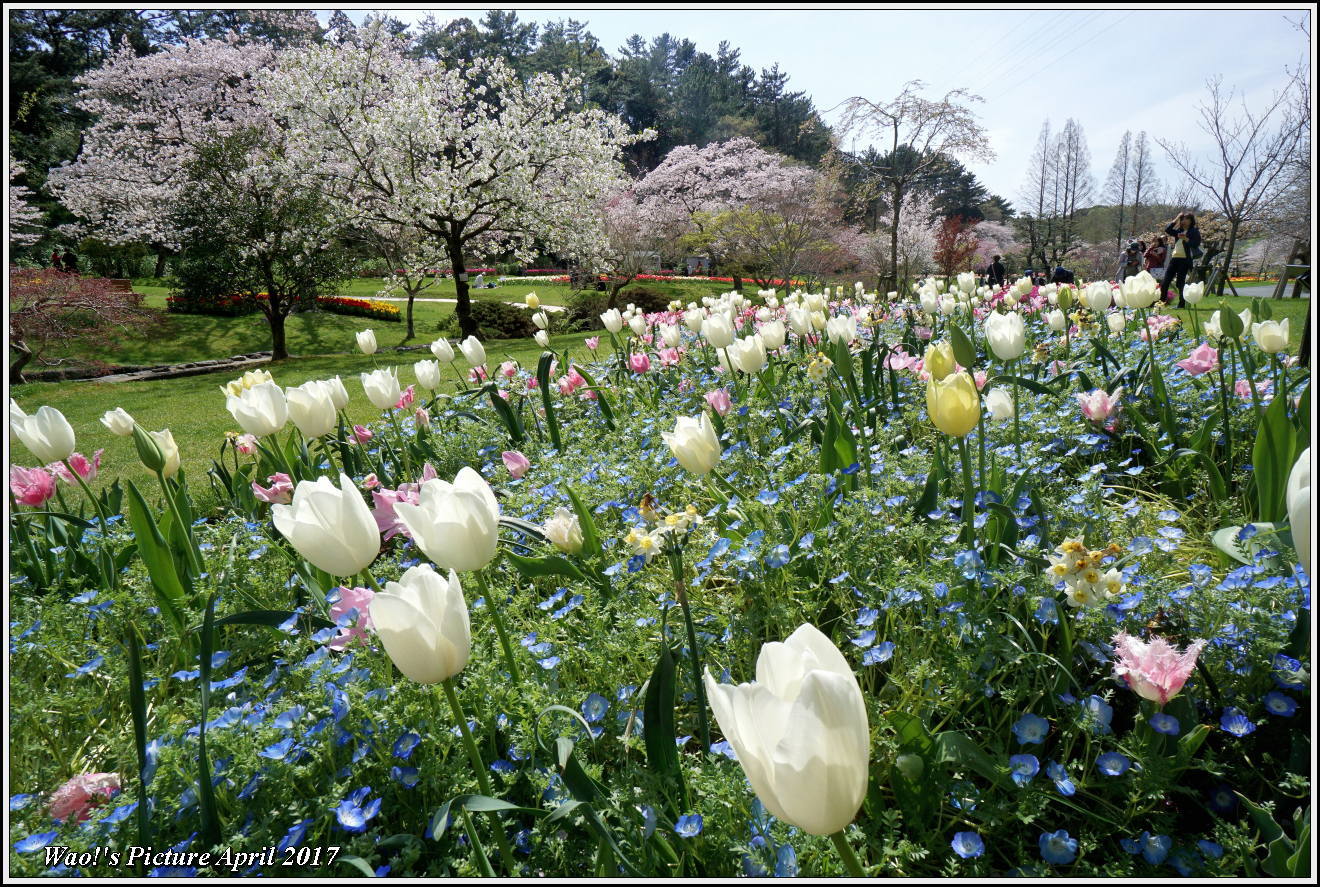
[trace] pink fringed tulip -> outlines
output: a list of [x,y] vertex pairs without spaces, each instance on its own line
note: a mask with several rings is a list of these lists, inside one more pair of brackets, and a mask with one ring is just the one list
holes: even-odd
[[511,379],[517,374],[518,368],[518,364],[512,360],[507,360],[500,364],[500,372],[506,379]]
[[722,416],[726,415],[732,409],[732,402],[731,397],[727,389],[720,388],[706,393],[704,397],[708,405],[718,414]]
[[506,451],[502,453],[502,459],[505,466],[513,477],[521,479],[530,468],[530,461],[521,453],[517,451]]
[[1215,370],[1218,366],[1218,351],[1207,343],[1202,343],[1184,360],[1178,361],[1175,365],[1186,371],[1189,375],[1196,376]]
[[49,811],[52,818],[61,822],[75,821],[84,822],[88,820],[92,810],[120,793],[120,779],[118,773],[93,773],[76,775],[54,792],[49,802]]
[[594,352],[599,346],[600,340],[600,336],[593,336],[585,339],[586,347]]
[[415,386],[410,384],[401,394],[399,399],[394,405],[396,409],[402,410],[411,407],[415,400]]
[[277,473],[268,477],[268,482],[272,485],[268,488],[264,488],[254,480],[251,485],[254,496],[260,501],[272,504],[288,504],[292,502],[294,485],[290,476],[284,473]]
[[1181,653],[1167,639],[1153,635],[1148,643],[1119,631],[1113,640],[1117,661],[1114,667],[1115,675],[1124,679],[1129,687],[1141,697],[1163,706],[1181,690],[1196,664],[1197,657],[1205,645],[1205,640],[1195,640]]
[[1101,389],[1095,389],[1089,393],[1076,395],[1083,414],[1089,421],[1099,424],[1103,423],[1121,410],[1121,400],[1122,388],[1120,387],[1112,395]]
[[31,506],[42,506],[55,495],[56,487],[55,477],[43,468],[25,468],[15,465],[10,467],[10,486],[16,501],[21,504]]
[[367,630],[374,630],[369,609],[375,594],[371,589],[359,587],[339,587],[339,599],[330,607],[329,616],[339,627],[339,633],[328,645],[331,649],[342,650],[357,640],[367,641]]
[[235,440],[235,448],[240,454],[247,455],[251,455],[257,452],[257,448],[256,437],[251,434],[241,434]]
[[[75,452],[69,456],[69,463],[80,478],[86,481],[90,481],[96,477],[100,466],[103,449],[99,449],[95,453],[92,460],[88,460],[83,454]],[[54,462],[46,466],[46,470],[69,484],[74,482],[73,476],[63,462]]]

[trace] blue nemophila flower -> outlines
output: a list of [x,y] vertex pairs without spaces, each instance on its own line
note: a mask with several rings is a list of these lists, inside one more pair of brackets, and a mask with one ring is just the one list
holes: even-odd
[[30,793],[24,793],[11,796],[8,809],[12,812],[24,809],[35,799],[35,795]]
[[1277,685],[1284,689],[1301,690],[1306,688],[1309,678],[1307,671],[1298,660],[1281,653],[1274,656],[1272,671],[1272,675]]
[[698,814],[689,814],[683,816],[678,819],[675,825],[674,831],[679,837],[688,838],[695,837],[701,834],[703,825],[702,815]]
[[508,760],[501,759],[497,759],[490,764],[490,769],[494,772],[504,774],[510,773],[516,771],[516,766]]
[[368,822],[378,814],[383,799],[378,798],[362,806],[372,791],[368,785],[354,791],[335,808],[337,822],[342,829],[351,834],[359,834],[366,830]]
[[1284,717],[1290,717],[1295,714],[1297,707],[1296,701],[1282,692],[1272,691],[1265,696],[1263,700],[1266,711],[1273,715]]
[[1043,859],[1048,863],[1056,865],[1064,865],[1072,863],[1076,859],[1078,844],[1077,840],[1071,837],[1066,830],[1061,829],[1051,833],[1041,833],[1039,840],[1040,853]]
[[1141,854],[1146,861],[1153,865],[1159,865],[1166,860],[1172,847],[1172,837],[1161,835],[1152,836],[1148,831],[1144,831],[1137,842],[1140,848]]
[[1094,732],[1100,735],[1108,734],[1112,732],[1110,725],[1113,717],[1113,708],[1099,696],[1092,695],[1081,702],[1084,719],[1091,727]]
[[781,544],[771,550],[765,559],[766,565],[772,568],[781,568],[790,562],[791,558],[790,550],[787,545]]
[[891,641],[886,641],[866,651],[863,656],[863,665],[869,666],[883,663],[889,661],[892,657],[896,645]]
[[1209,858],[1218,859],[1222,857],[1224,853],[1223,847],[1217,843],[1209,840],[1198,840],[1197,845],[1203,854]]
[[57,830],[43,833],[32,834],[16,842],[13,846],[15,851],[19,853],[32,853],[43,849],[51,843],[58,835]]
[[309,818],[296,823],[287,830],[277,847],[277,851],[281,854],[290,847],[298,847],[302,846],[312,822]]
[[1179,735],[1180,731],[1180,722],[1173,716],[1160,711],[1150,716],[1149,723],[1152,729],[1159,733],[1174,736]]
[[860,627],[868,627],[873,624],[881,612],[877,609],[865,607],[860,610],[855,622]]
[[1128,770],[1131,764],[1130,760],[1120,753],[1111,751],[1101,754],[1097,759],[1096,764],[1097,768],[1102,774],[1110,776],[1120,776]]
[[798,876],[799,870],[795,849],[789,844],[780,844],[776,852],[776,862],[774,872],[774,876],[778,878],[794,878]]
[[287,737],[281,741],[268,746],[258,752],[259,756],[274,760],[282,760],[288,755],[294,744],[294,737]]
[[1026,713],[1012,726],[1012,731],[1020,744],[1041,744],[1049,731],[1049,724],[1047,720],[1032,713]]
[[1030,782],[1039,771],[1039,760],[1032,754],[1017,754],[1009,758],[1010,775],[1015,783],[1019,786],[1024,786]]
[[273,726],[280,729],[292,729],[296,722],[302,718],[306,713],[306,708],[300,705],[296,705],[282,713],[272,722]]
[[1076,789],[1074,784],[1068,776],[1064,767],[1059,763],[1051,761],[1046,769],[1047,775],[1055,784],[1060,794],[1066,797],[1075,794]]
[[1244,713],[1235,707],[1230,706],[1225,708],[1221,717],[1221,728],[1232,735],[1242,737],[1254,732],[1256,725],[1246,717]]
[[1033,617],[1041,624],[1057,624],[1059,620],[1057,602],[1052,598],[1044,597],[1040,600]]
[[600,694],[592,692],[582,704],[582,712],[586,720],[593,724],[600,721],[608,711],[610,704],[608,699]]
[[1232,813],[1237,808],[1238,800],[1232,788],[1225,784],[1221,783],[1209,791],[1209,805],[1212,811],[1224,815]]
[[758,493],[756,497],[757,501],[764,505],[769,506],[777,504],[780,497],[777,491],[765,489]]
[[393,745],[392,753],[396,757],[402,760],[408,760],[421,741],[420,735],[414,732],[409,731],[400,735]]
[[975,832],[957,832],[951,842],[951,847],[958,856],[964,859],[980,857],[984,852],[985,847],[984,842],[980,835]]
[[867,630],[858,635],[850,640],[851,643],[859,647],[868,647],[874,644],[877,634],[876,630]]
[[417,767],[396,765],[391,767],[390,774],[391,778],[406,788],[411,789],[415,788],[419,782],[419,771]]
[[67,673],[65,677],[72,678],[76,678],[88,675],[94,672],[104,664],[104,658],[100,655],[96,655],[86,663],[79,667],[73,673]]

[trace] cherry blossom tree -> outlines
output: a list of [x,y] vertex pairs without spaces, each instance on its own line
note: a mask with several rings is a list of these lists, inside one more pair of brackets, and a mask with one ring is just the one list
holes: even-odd
[[9,157],[9,192],[8,199],[9,237],[11,248],[29,246],[41,239],[41,211],[30,202],[33,195],[32,191],[24,185],[16,184],[14,180],[25,173],[25,167]]
[[599,254],[586,262],[587,267],[608,277],[608,308],[617,307],[618,293],[640,274],[658,267],[665,258],[672,256],[677,248],[677,241],[672,227],[647,212],[637,196],[635,188],[630,187],[609,195],[600,208],[605,234]]
[[189,40],[158,53],[138,57],[128,46],[121,47],[104,65],[78,78],[81,88],[77,106],[95,120],[83,134],[83,148],[75,160],[50,170],[46,187],[73,213],[107,243],[146,242],[158,248],[177,249],[181,238],[171,213],[187,182],[186,171],[203,147],[228,134],[253,127],[270,129],[270,120],[255,100],[253,82],[270,71],[276,51],[264,43],[244,42],[234,35],[221,40]]
[[302,171],[308,184],[328,197],[346,225],[392,223],[416,228],[447,253],[456,284],[456,313],[463,337],[478,332],[471,308],[465,263],[471,254],[506,252],[529,262],[540,248],[570,259],[596,254],[604,234],[598,200],[623,182],[621,148],[643,137],[631,134],[622,120],[597,109],[580,109],[579,85],[571,78],[539,73],[524,82],[503,60],[479,58],[452,68],[408,55],[407,39],[375,27],[356,30],[352,39],[338,46],[316,46],[290,52],[264,86],[264,98],[289,129],[289,162]]
[[1016,240],[1012,226],[1006,223],[986,220],[979,223],[974,231],[979,244],[973,259],[973,265],[977,268],[983,268],[991,264],[994,256],[1007,256],[1020,250],[1020,246]]
[[[867,236],[860,257],[862,266],[877,275],[877,288],[881,287],[885,279],[897,269],[897,286],[901,288],[932,264],[935,245],[935,233],[940,220],[933,198],[924,192],[915,190],[906,193],[896,232],[892,227],[892,219]],[[891,252],[897,246],[897,255]]]

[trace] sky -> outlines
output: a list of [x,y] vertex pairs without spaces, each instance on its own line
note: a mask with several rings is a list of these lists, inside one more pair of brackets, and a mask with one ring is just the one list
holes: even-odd
[[[664,33],[694,41],[700,51],[713,53],[722,39],[741,50],[743,62],[759,71],[776,63],[790,76],[789,89],[806,91],[828,123],[838,122],[840,102],[859,95],[878,102],[894,98],[911,79],[926,82],[925,96],[935,98],[962,87],[985,99],[973,105],[996,159],[968,164],[989,190],[1017,204],[1033,148],[1046,119],[1056,133],[1070,117],[1084,127],[1098,192],[1102,187],[1124,131],[1147,131],[1149,138],[1184,143],[1202,157],[1214,145],[1198,125],[1208,79],[1219,76],[1254,110],[1267,106],[1274,92],[1286,86],[1290,69],[1311,64],[1309,42],[1292,23],[1306,15],[1302,7],[1156,10],[1148,8],[989,10],[930,9],[828,10],[757,9],[705,10],[670,7],[657,9],[515,8],[521,20],[542,22],[570,18],[585,21],[611,57],[632,33],[648,39]],[[403,21],[415,23],[430,13],[441,21],[464,16],[478,22],[486,9],[382,10]],[[1153,144],[1157,172],[1166,184],[1179,179],[1163,150]],[[369,11],[345,11],[359,23]]]

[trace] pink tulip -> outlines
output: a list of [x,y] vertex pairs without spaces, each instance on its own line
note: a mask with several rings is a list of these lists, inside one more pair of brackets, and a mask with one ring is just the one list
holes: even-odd
[[109,800],[120,792],[120,779],[118,773],[94,773],[75,776],[54,792],[49,802],[49,811],[52,818],[61,822],[75,821],[84,822],[88,820],[92,810]]
[[251,434],[242,434],[237,437],[235,441],[235,448],[240,454],[247,455],[251,455],[257,452],[257,444],[256,437]]
[[512,379],[516,374],[518,370],[518,364],[512,360],[507,360],[500,365],[500,372],[506,379]]
[[666,348],[659,351],[658,354],[662,367],[670,367],[677,366],[681,361],[681,352],[676,348]]
[[506,451],[502,453],[502,459],[505,466],[513,477],[518,479],[522,478],[529,469],[531,464],[527,458],[521,453],[517,451]]
[[[1235,392],[1242,400],[1250,400],[1252,396],[1250,384],[1247,379],[1239,379],[1235,385]],[[1271,380],[1264,380],[1256,383],[1256,390],[1258,395],[1271,395],[1272,384]]]
[[424,407],[417,407],[414,413],[414,422],[419,427],[429,427],[431,423],[431,418],[429,413]]
[[293,496],[294,485],[289,475],[284,473],[277,473],[268,477],[269,488],[264,488],[257,482],[253,481],[251,485],[254,496],[260,501],[272,504],[291,504]]
[[731,397],[727,389],[722,388],[707,392],[704,396],[705,400],[710,407],[718,414],[722,416],[726,415],[732,408],[732,404]]
[[651,369],[651,362],[648,355],[643,352],[634,353],[629,356],[629,365],[632,371],[637,374],[643,374],[647,372]]
[[[92,460],[88,460],[83,454],[75,452],[71,454],[68,460],[79,477],[87,481],[94,479],[99,471],[103,449],[96,451]],[[74,483],[74,478],[63,462],[53,462],[46,466],[46,470],[61,480],[67,483]]]
[[560,395],[567,396],[573,394],[575,387],[570,377],[566,375],[558,380],[557,385]]
[[1087,394],[1076,394],[1077,398],[1084,416],[1092,422],[1099,424],[1104,422],[1121,410],[1121,404],[1120,400],[1122,389],[1121,387],[1111,395],[1101,389],[1096,389]]
[[600,336],[593,336],[585,339],[586,347],[594,352],[599,347],[600,341]]
[[403,391],[399,400],[393,408],[402,410],[411,407],[415,400],[415,386],[410,384],[407,389]]
[[[360,587],[339,587],[339,599],[330,607],[329,616],[339,627],[339,634],[326,645],[335,650],[342,650],[355,641],[367,642],[367,630],[374,630],[369,608],[374,596],[374,591]],[[345,622],[350,624],[341,624],[341,619],[348,618]]]
[[474,384],[481,382],[488,378],[487,372],[484,366],[478,366],[471,369],[468,376],[468,381]]
[[507,401],[510,400],[510,392],[506,389],[500,389],[498,393],[501,398]]
[[1207,343],[1203,343],[1194,349],[1186,359],[1179,361],[1175,364],[1185,370],[1189,375],[1196,376],[1212,371],[1218,367],[1218,353],[1216,349]]
[[353,430],[354,437],[359,444],[364,444],[370,441],[375,436],[369,429],[362,425],[354,425]]
[[54,476],[43,468],[24,468],[13,464],[10,469],[10,482],[11,490],[17,502],[24,505],[35,506],[43,505],[56,494],[56,481]]
[[526,385],[527,391],[536,390],[539,386],[539,382],[538,377],[532,376],[527,379]]
[[364,489],[371,490],[381,487],[381,482],[375,473],[370,473],[364,478],[363,483]]
[[1153,635],[1148,643],[1120,631],[1113,640],[1117,661],[1114,667],[1115,675],[1124,679],[1129,687],[1141,697],[1163,706],[1180,691],[1194,668],[1198,656],[1206,643],[1203,639],[1194,641],[1181,653],[1167,639]]
[[988,379],[988,376],[986,372],[982,370],[976,370],[973,375],[976,386],[978,390],[983,389]]

